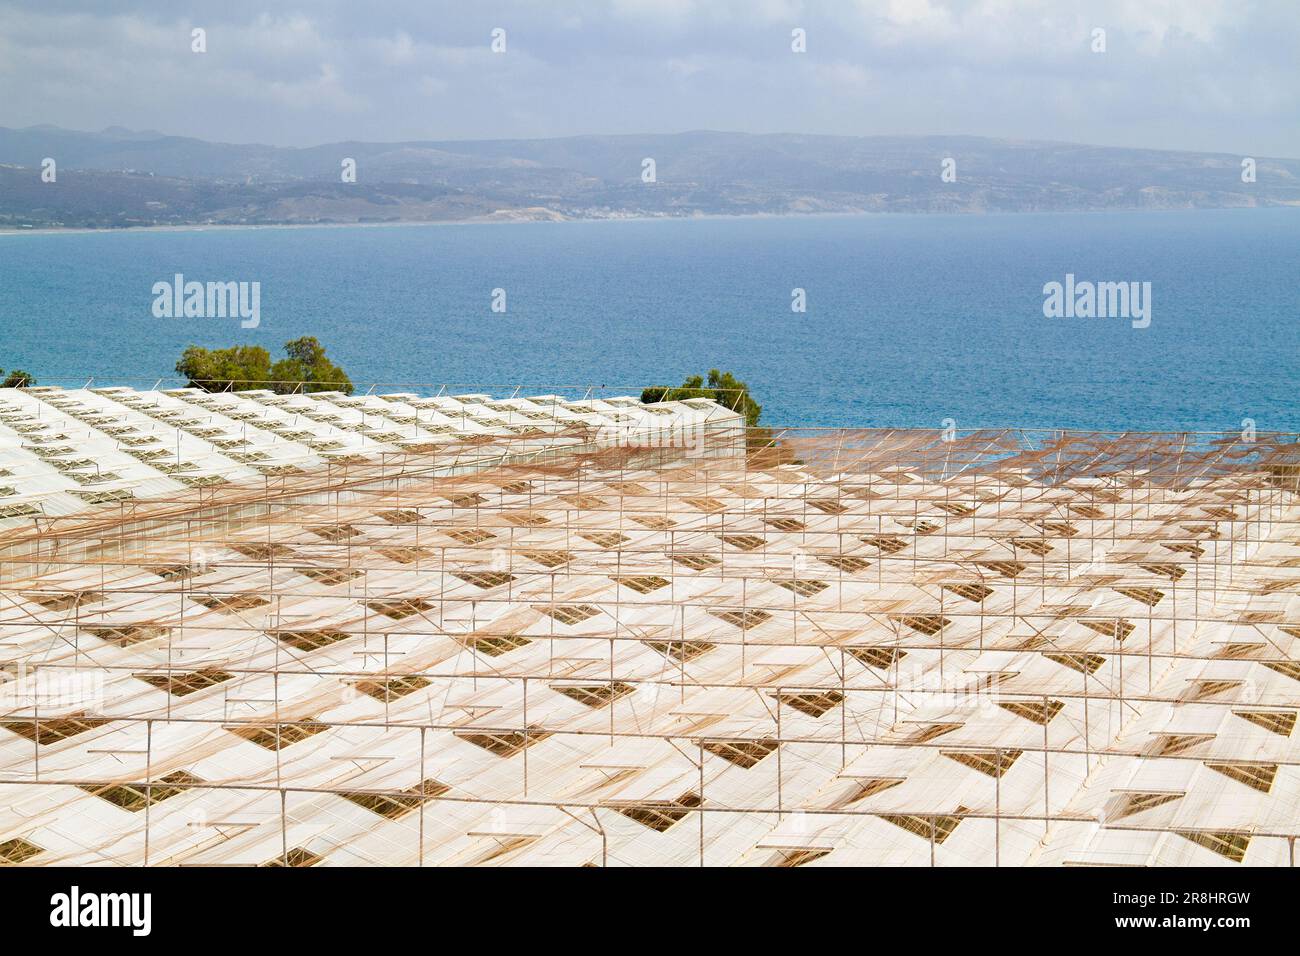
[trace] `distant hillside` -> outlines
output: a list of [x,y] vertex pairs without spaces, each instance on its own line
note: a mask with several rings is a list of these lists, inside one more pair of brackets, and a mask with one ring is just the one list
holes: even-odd
[[[386,143],[347,142],[307,148],[227,144],[113,128],[93,134],[43,126],[16,130],[0,127],[0,227],[109,227],[201,223],[237,224],[612,218],[616,217],[871,212],[997,212],[1300,205],[1300,160],[1257,157],[1257,182],[1242,183],[1239,155],[1140,150],[968,137],[855,137],[695,132],[670,135],[585,136],[560,139]],[[46,156],[58,162],[57,183],[41,183],[38,167]],[[340,182],[342,159],[357,161],[358,183]],[[654,158],[658,182],[642,183],[642,160]],[[956,159],[956,182],[941,181],[941,162]]]

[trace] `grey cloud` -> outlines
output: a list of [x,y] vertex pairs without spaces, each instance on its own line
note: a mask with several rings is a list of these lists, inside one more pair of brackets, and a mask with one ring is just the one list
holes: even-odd
[[[53,0],[41,3],[0,3],[0,125],[54,124],[83,130],[118,125],[226,141],[302,145],[348,139],[385,140],[555,136],[581,133],[666,132],[703,128],[764,132],[969,134],[1292,156],[1300,155],[1299,5],[1283,0],[1250,3],[1101,0],[1083,5],[1043,0],[827,0],[577,0],[567,3],[342,2],[181,4],[127,0],[112,5]],[[490,30],[507,29],[510,52],[494,56],[488,48]],[[208,29],[208,54],[189,52],[190,27]],[[790,53],[790,29],[807,30],[808,53]],[[1092,28],[1107,29],[1107,53],[1088,51]]]

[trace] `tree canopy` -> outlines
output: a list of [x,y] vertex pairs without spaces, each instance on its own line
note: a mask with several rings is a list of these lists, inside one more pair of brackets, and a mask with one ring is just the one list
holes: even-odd
[[717,369],[710,369],[706,382],[703,376],[687,377],[680,387],[654,386],[644,389],[641,398],[642,402],[647,404],[668,401],[678,401],[696,398],[710,399],[725,407],[743,414],[747,427],[753,427],[758,423],[762,408],[751,396],[747,384],[737,379],[731,372],[721,372]]
[[0,383],[0,387],[6,388],[15,387],[28,387],[36,384],[35,378],[29,373],[20,369],[14,369],[6,375],[3,369],[0,369],[0,375],[3,379]]
[[188,385],[212,392],[268,388],[281,394],[335,390],[349,394],[353,393],[353,385],[346,373],[326,357],[326,350],[315,337],[304,337],[284,343],[285,358],[273,363],[267,350],[259,346],[240,345],[225,349],[208,349],[197,346],[187,348],[175,366],[177,373],[186,376]]

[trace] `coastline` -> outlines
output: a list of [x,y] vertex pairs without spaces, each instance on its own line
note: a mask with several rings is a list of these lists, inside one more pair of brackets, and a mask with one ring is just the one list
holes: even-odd
[[1189,213],[1227,211],[1255,211],[1265,209],[1300,209],[1300,203],[1278,203],[1266,205],[1192,207],[1121,207],[1106,209],[1065,209],[1010,211],[993,210],[922,212],[880,212],[874,211],[759,213],[701,213],[677,216],[638,216],[523,218],[514,219],[486,217],[440,220],[416,220],[389,222],[255,223],[202,223],[115,227],[109,228],[81,227],[57,227],[17,228],[0,226],[0,237],[28,235],[94,235],[147,233],[364,228],[385,228],[512,225],[741,220],[825,219],[914,217],[1029,217],[1051,215],[1102,215],[1130,213]]

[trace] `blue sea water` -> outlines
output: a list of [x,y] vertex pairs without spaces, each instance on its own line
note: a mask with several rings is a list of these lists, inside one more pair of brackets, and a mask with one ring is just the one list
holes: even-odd
[[[1236,430],[1249,417],[1259,430],[1300,430],[1300,209],[963,216],[886,216],[164,231],[0,235],[0,366],[26,368],[45,383],[149,386],[170,376],[185,345],[261,344],[274,352],[291,337],[315,334],[358,383],[482,385],[506,394],[522,383],[527,393],[596,385],[617,394],[720,367],[747,381],[772,425],[937,426],[950,417],[959,428],[1010,425],[1138,430]],[[152,285],[179,272],[191,279],[261,282],[261,325],[246,331],[233,319],[154,319]],[[1137,330],[1125,319],[1044,318],[1043,285],[1071,273],[1079,280],[1151,282],[1152,325]],[[791,289],[806,289],[807,313],[791,312]],[[505,289],[507,312],[491,312],[492,292]]]

